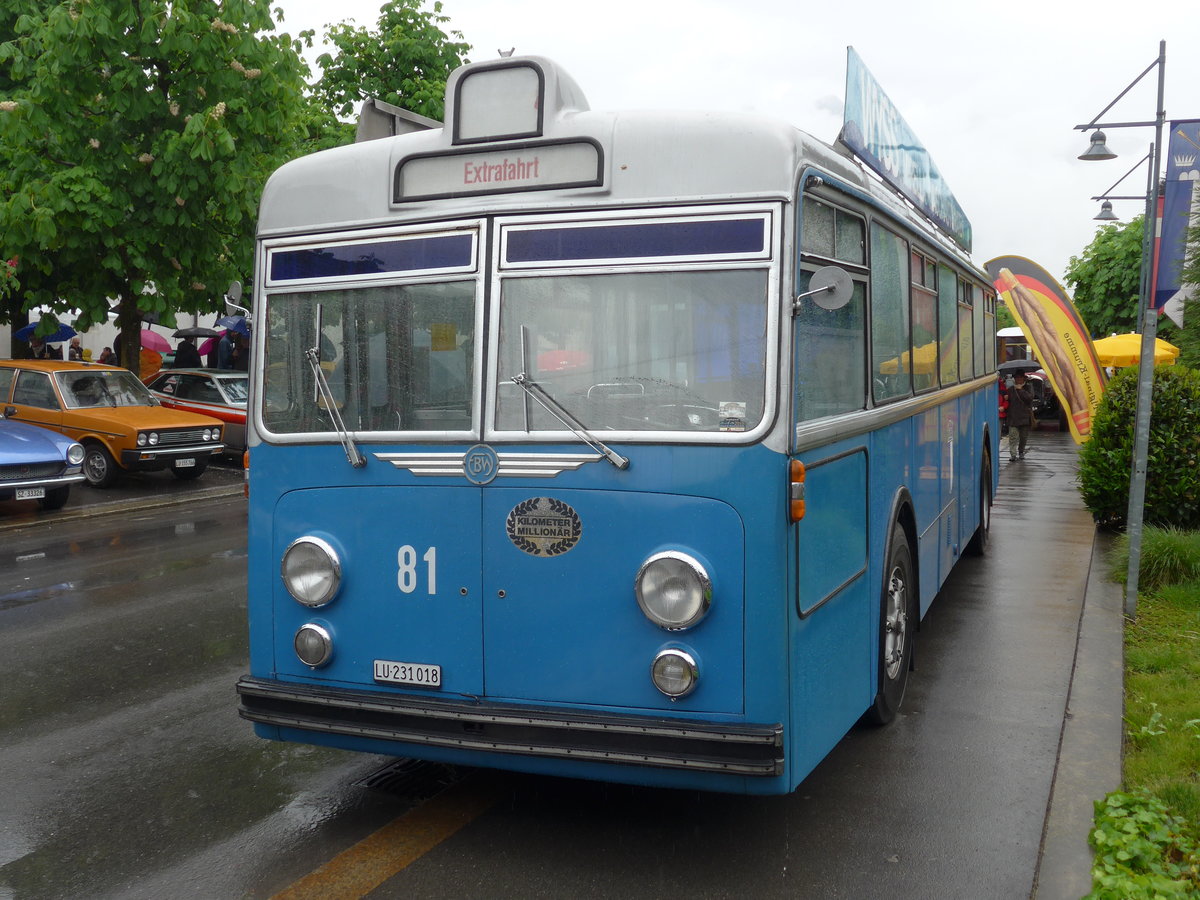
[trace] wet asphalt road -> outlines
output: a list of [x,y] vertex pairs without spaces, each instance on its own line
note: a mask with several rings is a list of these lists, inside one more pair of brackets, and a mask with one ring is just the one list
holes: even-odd
[[[119,514],[94,515],[102,502],[78,489],[63,516],[0,509],[0,632],[6,643],[0,671],[0,897],[269,897],[419,803],[445,783],[445,770],[416,775],[393,793],[355,785],[386,759],[260,741],[237,715],[233,683],[245,668],[245,509],[236,471],[205,473],[188,502],[157,505],[162,490],[129,486]],[[1003,465],[988,558],[961,563],[923,624],[904,712],[890,728],[853,730],[791,797],[745,798],[499,774],[491,782],[500,797],[488,810],[369,894],[373,897],[698,897],[1017,898],[1031,893],[1061,729],[1093,533],[1073,485],[1075,449],[1066,435],[1041,432],[1027,460]]]

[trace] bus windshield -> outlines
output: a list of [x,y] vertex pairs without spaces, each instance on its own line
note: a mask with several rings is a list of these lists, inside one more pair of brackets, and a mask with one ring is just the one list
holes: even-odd
[[508,278],[503,283],[500,306],[497,430],[505,431],[562,431],[567,425],[528,398],[510,380],[523,372],[588,428],[600,431],[679,431],[740,432],[753,429],[762,419],[764,407],[767,312],[767,272],[761,268],[723,271],[682,271]]

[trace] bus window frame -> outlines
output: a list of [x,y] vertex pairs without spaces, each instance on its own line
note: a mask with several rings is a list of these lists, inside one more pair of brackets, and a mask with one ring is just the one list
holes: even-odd
[[[603,431],[604,441],[637,444],[681,444],[746,445],[762,441],[775,427],[780,415],[779,402],[780,331],[784,305],[780,302],[782,279],[782,203],[754,203],[639,210],[619,209],[592,212],[499,216],[491,224],[496,261],[488,275],[488,342],[499,340],[503,281],[510,279],[586,275],[748,270],[766,271],[766,329],[764,355],[763,414],[756,426],[744,432],[630,431]],[[503,263],[507,229],[516,226],[523,230],[550,227],[595,225],[599,223],[642,224],[669,221],[733,220],[762,217],[766,236],[764,251],[754,254],[698,254],[693,256],[645,257],[622,263],[612,260],[554,261],[510,264]],[[498,343],[488,353],[483,418],[483,441],[537,444],[572,442],[578,440],[568,431],[500,430],[497,426],[500,357]]]

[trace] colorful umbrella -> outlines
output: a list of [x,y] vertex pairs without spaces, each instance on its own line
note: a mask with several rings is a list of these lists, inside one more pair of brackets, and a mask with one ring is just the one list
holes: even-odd
[[237,315],[230,315],[218,319],[216,323],[217,327],[224,328],[234,331],[246,337],[250,336],[250,327],[245,316]]
[[143,329],[141,333],[141,343],[144,348],[164,353],[169,352],[172,348],[170,344],[166,338],[160,334],[149,329]]
[[[1142,336],[1139,332],[1113,335],[1093,342],[1100,365],[1108,367],[1125,367],[1138,365],[1140,361]],[[1155,338],[1154,365],[1173,365],[1180,352],[1179,348],[1159,338]]]

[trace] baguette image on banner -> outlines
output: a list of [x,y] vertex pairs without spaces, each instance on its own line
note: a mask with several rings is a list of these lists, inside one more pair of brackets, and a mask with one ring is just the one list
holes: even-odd
[[1070,298],[1054,278],[1032,261],[1018,256],[1001,256],[986,263],[985,268],[997,291],[1003,298],[1042,365],[1061,404],[1068,414],[1067,418],[1073,438],[1080,445],[1090,437],[1091,421],[1103,392],[1104,377],[1086,325]]

